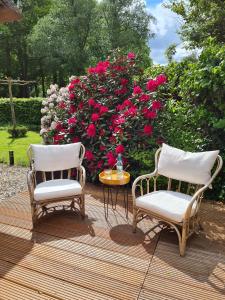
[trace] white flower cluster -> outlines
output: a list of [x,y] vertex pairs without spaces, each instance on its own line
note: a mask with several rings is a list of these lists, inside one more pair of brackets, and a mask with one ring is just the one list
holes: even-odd
[[43,117],[41,119],[41,128],[40,135],[42,135],[50,130],[55,129],[58,120],[56,111],[57,107],[57,106],[60,102],[64,102],[66,106],[69,102],[69,97],[68,88],[64,87],[60,89],[59,90],[58,85],[54,84],[53,86],[53,83],[47,91],[47,93],[48,97],[42,102],[43,107],[41,110],[42,115],[43,113]]

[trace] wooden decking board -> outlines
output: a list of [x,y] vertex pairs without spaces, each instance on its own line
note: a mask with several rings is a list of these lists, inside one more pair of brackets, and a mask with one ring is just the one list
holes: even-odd
[[37,291],[32,290],[28,288],[9,281],[4,279],[0,278],[0,299],[3,300],[51,300],[55,300],[58,298],[54,298],[44,294]]
[[[109,263],[136,270],[141,272],[145,272],[147,267],[146,260],[136,258],[136,259],[127,255],[115,252],[112,249],[111,251],[97,248],[87,245],[84,246],[83,244],[64,239],[54,239],[54,237],[45,234],[37,233],[36,238],[37,244],[42,244],[53,248],[60,249],[64,251],[69,252],[96,259],[97,260],[102,260]],[[4,225],[0,224],[0,232],[4,232],[4,233],[26,239],[31,240],[32,238],[32,233],[29,231],[24,229],[18,228],[8,225]]]
[[94,272],[98,275],[104,275],[104,276],[130,284],[136,284],[137,281],[140,282],[144,279],[144,273],[133,269],[124,267],[100,260],[98,260],[85,256],[77,255],[74,253],[67,252],[67,254],[62,250],[54,248],[50,248],[46,246],[40,244],[36,244],[32,245],[29,241],[17,239],[11,237],[0,235],[0,247],[4,246],[5,248],[14,249],[16,244],[16,250],[23,251],[24,255],[29,254],[33,255],[56,262],[76,268],[81,268],[84,270]]
[[[122,200],[119,201],[116,212],[109,206],[109,216],[106,222],[104,209],[100,191],[94,188],[94,194],[88,192],[86,196],[86,213],[88,217],[84,221],[76,214],[58,214],[42,219],[33,232],[31,232],[31,219],[28,193],[24,192],[6,201],[0,201],[0,300],[74,300],[133,300],[224,300],[225,290],[225,255],[207,251],[206,247],[199,250],[197,242],[197,248],[188,248],[186,258],[179,258],[178,244],[169,243],[158,239],[159,227],[145,234],[153,225],[152,221],[146,219],[138,225],[139,229],[136,235],[132,233],[131,224],[132,220],[131,197],[129,201],[129,219],[126,219]],[[223,235],[223,230],[217,228],[221,233],[221,240]],[[205,210],[203,215],[207,215]]]
[[115,300],[116,298],[105,295],[73,284],[68,282],[63,281],[59,279],[22,267],[5,261],[1,261],[0,276],[10,281],[21,285],[31,289],[58,299],[64,299],[69,300],[73,299],[82,300],[94,299],[105,300]]

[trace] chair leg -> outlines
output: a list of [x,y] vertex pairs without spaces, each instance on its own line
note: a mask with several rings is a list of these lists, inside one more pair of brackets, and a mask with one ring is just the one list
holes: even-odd
[[35,225],[37,218],[37,208],[36,203],[32,203],[31,205],[31,209],[32,223],[32,230],[35,226]]
[[186,246],[187,238],[187,230],[188,224],[186,223],[184,223],[182,227],[181,238],[179,245],[180,256],[184,257],[183,256],[185,255]]
[[134,206],[133,211],[133,233],[136,233],[137,221],[137,210]]
[[82,219],[86,218],[85,217],[85,196],[83,195],[81,195],[80,202],[80,210]]

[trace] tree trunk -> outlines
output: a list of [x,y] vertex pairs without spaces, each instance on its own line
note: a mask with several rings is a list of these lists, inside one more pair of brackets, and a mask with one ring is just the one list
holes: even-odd
[[10,103],[11,113],[12,121],[13,129],[17,128],[16,127],[16,119],[14,105],[13,101],[12,88],[12,80],[9,76],[8,78],[8,82],[9,94]]

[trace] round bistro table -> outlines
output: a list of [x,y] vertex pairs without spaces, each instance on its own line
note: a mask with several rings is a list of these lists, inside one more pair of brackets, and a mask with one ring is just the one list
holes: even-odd
[[[117,171],[118,170],[112,170],[112,174],[110,175],[104,173],[104,171],[99,174],[99,180],[102,184],[103,188],[103,195],[104,203],[105,215],[107,219],[108,217],[108,209],[109,203],[111,200],[112,207],[114,210],[116,209],[118,194],[120,190],[123,192],[123,197],[126,216],[127,219],[128,217],[128,190],[126,186],[130,181],[130,175],[127,171],[123,171],[123,175],[118,176]],[[115,194],[116,194],[115,200],[113,200],[113,190],[115,190]]]

